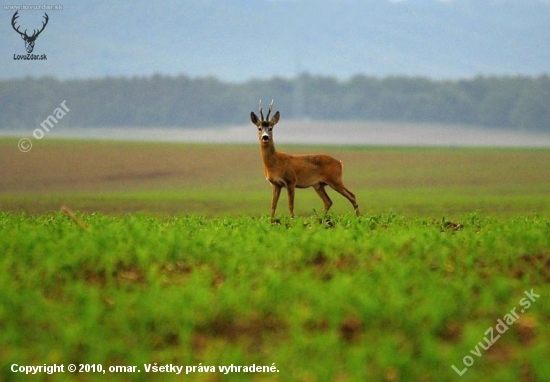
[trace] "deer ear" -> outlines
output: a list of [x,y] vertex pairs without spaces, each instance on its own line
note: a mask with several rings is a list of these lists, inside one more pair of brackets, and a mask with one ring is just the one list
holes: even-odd
[[278,123],[280,116],[280,115],[279,111],[277,111],[274,116],[273,116],[269,122],[271,126],[273,126]]
[[250,115],[251,122],[257,126],[259,126],[259,120],[255,113],[253,112],[251,112]]

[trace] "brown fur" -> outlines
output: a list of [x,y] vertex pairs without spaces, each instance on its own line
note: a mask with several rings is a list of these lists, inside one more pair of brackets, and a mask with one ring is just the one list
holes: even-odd
[[287,188],[289,208],[291,217],[294,217],[294,196],[295,188],[304,188],[313,187],[324,203],[324,212],[328,211],[333,204],[325,190],[326,185],[331,187],[349,200],[352,204],[357,215],[359,216],[359,208],[354,194],[345,187],[342,181],[342,162],[328,155],[323,154],[311,155],[293,155],[276,151],[273,140],[272,129],[279,119],[281,113],[277,112],[270,121],[262,121],[252,112],[250,116],[252,123],[258,127],[258,134],[266,179],[271,183],[273,191],[271,207],[271,220],[274,220],[275,212],[282,187]]

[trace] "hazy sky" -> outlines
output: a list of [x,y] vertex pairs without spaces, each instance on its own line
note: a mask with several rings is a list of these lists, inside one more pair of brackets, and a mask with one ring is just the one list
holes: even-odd
[[63,9],[20,10],[16,26],[29,32],[42,26],[44,12],[48,14],[49,22],[35,43],[34,54],[47,56],[46,60],[20,60],[26,54],[24,40],[12,29],[11,21],[19,0],[3,0],[0,12],[0,79],[47,75],[62,78],[84,78],[110,76],[148,76],[157,73],[169,75],[214,76],[227,81],[242,81],[254,78],[291,77],[302,71],[345,78],[358,74],[385,76],[394,74],[449,78],[471,77],[480,74],[514,74],[537,75],[550,72],[550,0],[256,0],[190,0],[178,2],[126,1],[100,1],[88,2],[64,0],[60,3],[37,2],[48,6],[61,5]]

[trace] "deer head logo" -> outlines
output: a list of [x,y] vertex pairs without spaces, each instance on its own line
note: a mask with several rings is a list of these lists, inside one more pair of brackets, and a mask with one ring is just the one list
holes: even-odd
[[39,30],[34,29],[31,36],[27,35],[27,28],[24,33],[20,31],[18,27],[16,27],[16,21],[19,16],[17,10],[12,18],[11,24],[14,30],[20,34],[22,38],[25,42],[25,47],[28,54],[33,52],[35,42],[37,38],[47,25],[49,18],[47,14],[44,15],[45,22],[43,22],[42,28]]

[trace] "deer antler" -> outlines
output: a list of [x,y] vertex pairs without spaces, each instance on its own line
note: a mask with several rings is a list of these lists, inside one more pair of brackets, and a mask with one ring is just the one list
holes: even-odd
[[35,38],[43,31],[49,20],[49,18],[47,14],[45,12],[45,15],[43,17],[45,18],[45,22],[43,22],[43,26],[37,33],[35,29],[34,32],[31,38]]
[[273,98],[271,102],[269,105],[268,113],[266,117],[266,120],[269,120],[269,117],[273,107],[274,102]]
[[259,103],[259,112],[261,117],[261,121],[264,121],[263,110],[262,101],[260,98]]
[[23,34],[16,25],[16,21],[18,17],[19,19],[18,11],[15,11],[17,12],[13,15],[11,23],[14,30],[19,33],[22,37],[31,41],[34,41],[44,29],[47,24],[49,20],[49,16],[45,13],[46,14],[42,17],[46,20],[43,23],[42,28],[38,31],[35,29],[32,36],[28,36],[26,32],[27,32],[27,28]]
[[19,18],[18,11],[16,11],[12,18],[11,24],[14,30],[20,34],[22,36],[26,36],[26,31],[25,29],[25,33],[20,32],[18,27],[16,27],[15,22],[16,24],[16,19]]

